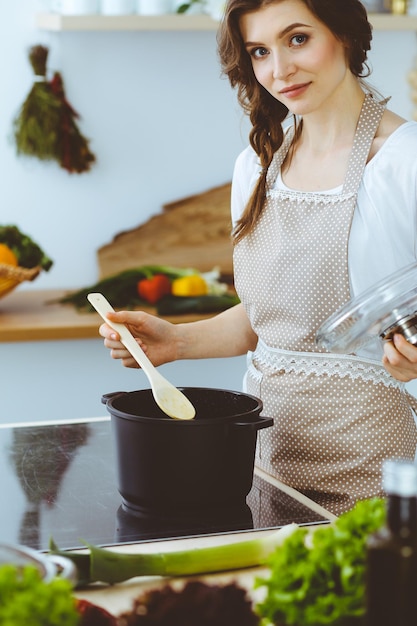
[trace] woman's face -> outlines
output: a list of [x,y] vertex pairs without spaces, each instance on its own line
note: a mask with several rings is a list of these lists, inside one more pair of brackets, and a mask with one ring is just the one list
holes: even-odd
[[294,114],[305,115],[337,102],[334,97],[353,76],[348,67],[345,48],[327,27],[312,14],[302,0],[280,0],[259,10],[243,15],[240,20],[240,29],[246,49],[251,58],[252,65],[256,79],[270,94],[282,103]]

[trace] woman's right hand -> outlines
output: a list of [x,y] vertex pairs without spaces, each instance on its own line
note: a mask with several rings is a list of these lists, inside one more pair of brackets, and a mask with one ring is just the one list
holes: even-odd
[[[209,318],[183,323],[172,323],[160,317],[141,311],[122,311],[108,314],[109,319],[126,325],[155,367],[175,360],[229,357],[245,354],[249,350],[254,350],[257,343],[257,337],[251,327],[247,316],[242,304],[238,304]],[[123,366],[137,368],[139,366],[120,341],[120,337],[107,323],[100,325],[99,333],[104,339],[104,344],[111,352],[112,359],[121,359]]]
[[[176,360],[178,358],[177,329],[176,325],[160,318],[142,311],[120,311],[107,314],[110,320],[126,325],[148,357],[155,366]],[[120,359],[124,367],[138,368],[139,365],[120,341],[120,337],[116,331],[104,322],[99,329],[99,333],[104,339],[104,346],[110,350],[110,354],[113,359]]]

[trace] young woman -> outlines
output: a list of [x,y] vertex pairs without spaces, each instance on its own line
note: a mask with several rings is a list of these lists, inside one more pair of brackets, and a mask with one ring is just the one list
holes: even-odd
[[[381,494],[381,469],[384,458],[415,458],[417,434],[412,408],[417,402],[404,391],[404,383],[417,377],[417,349],[399,335],[383,347],[376,341],[356,355],[330,355],[315,345],[315,333],[323,321],[348,300],[376,282],[417,259],[417,123],[407,121],[392,113],[364,81],[367,55],[372,36],[365,9],[358,0],[228,0],[218,38],[221,64],[251,121],[250,145],[237,159],[233,176],[232,195],[235,283],[241,304],[211,319],[178,326],[142,312],[119,312],[110,318],[128,325],[155,365],[179,359],[225,357],[250,353],[245,390],[263,399],[265,415],[274,417],[274,426],[260,433],[256,462],[262,469],[302,492],[338,515],[351,507],[356,500]],[[110,327],[104,323],[99,330],[113,356],[130,368],[136,365]]]

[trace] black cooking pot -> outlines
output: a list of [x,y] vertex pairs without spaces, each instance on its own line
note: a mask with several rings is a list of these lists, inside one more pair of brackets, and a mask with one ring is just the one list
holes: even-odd
[[161,515],[180,510],[211,509],[215,506],[232,507],[242,505],[252,486],[256,443],[258,430],[273,425],[273,418],[259,417],[263,406],[261,400],[248,394],[220,389],[202,388],[180,388],[197,410],[195,418],[187,421],[172,419],[162,412],[156,404],[150,389],[128,392],[117,392],[103,396],[102,400],[111,415],[115,442],[118,473],[118,486],[124,508],[134,513],[150,512]]

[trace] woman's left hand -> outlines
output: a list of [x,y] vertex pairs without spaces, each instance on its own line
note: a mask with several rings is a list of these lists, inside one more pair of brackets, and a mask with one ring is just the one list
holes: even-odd
[[396,379],[402,382],[408,382],[417,378],[417,347],[408,342],[401,334],[395,334],[392,341],[388,341],[384,342],[384,354],[382,362],[386,370]]

